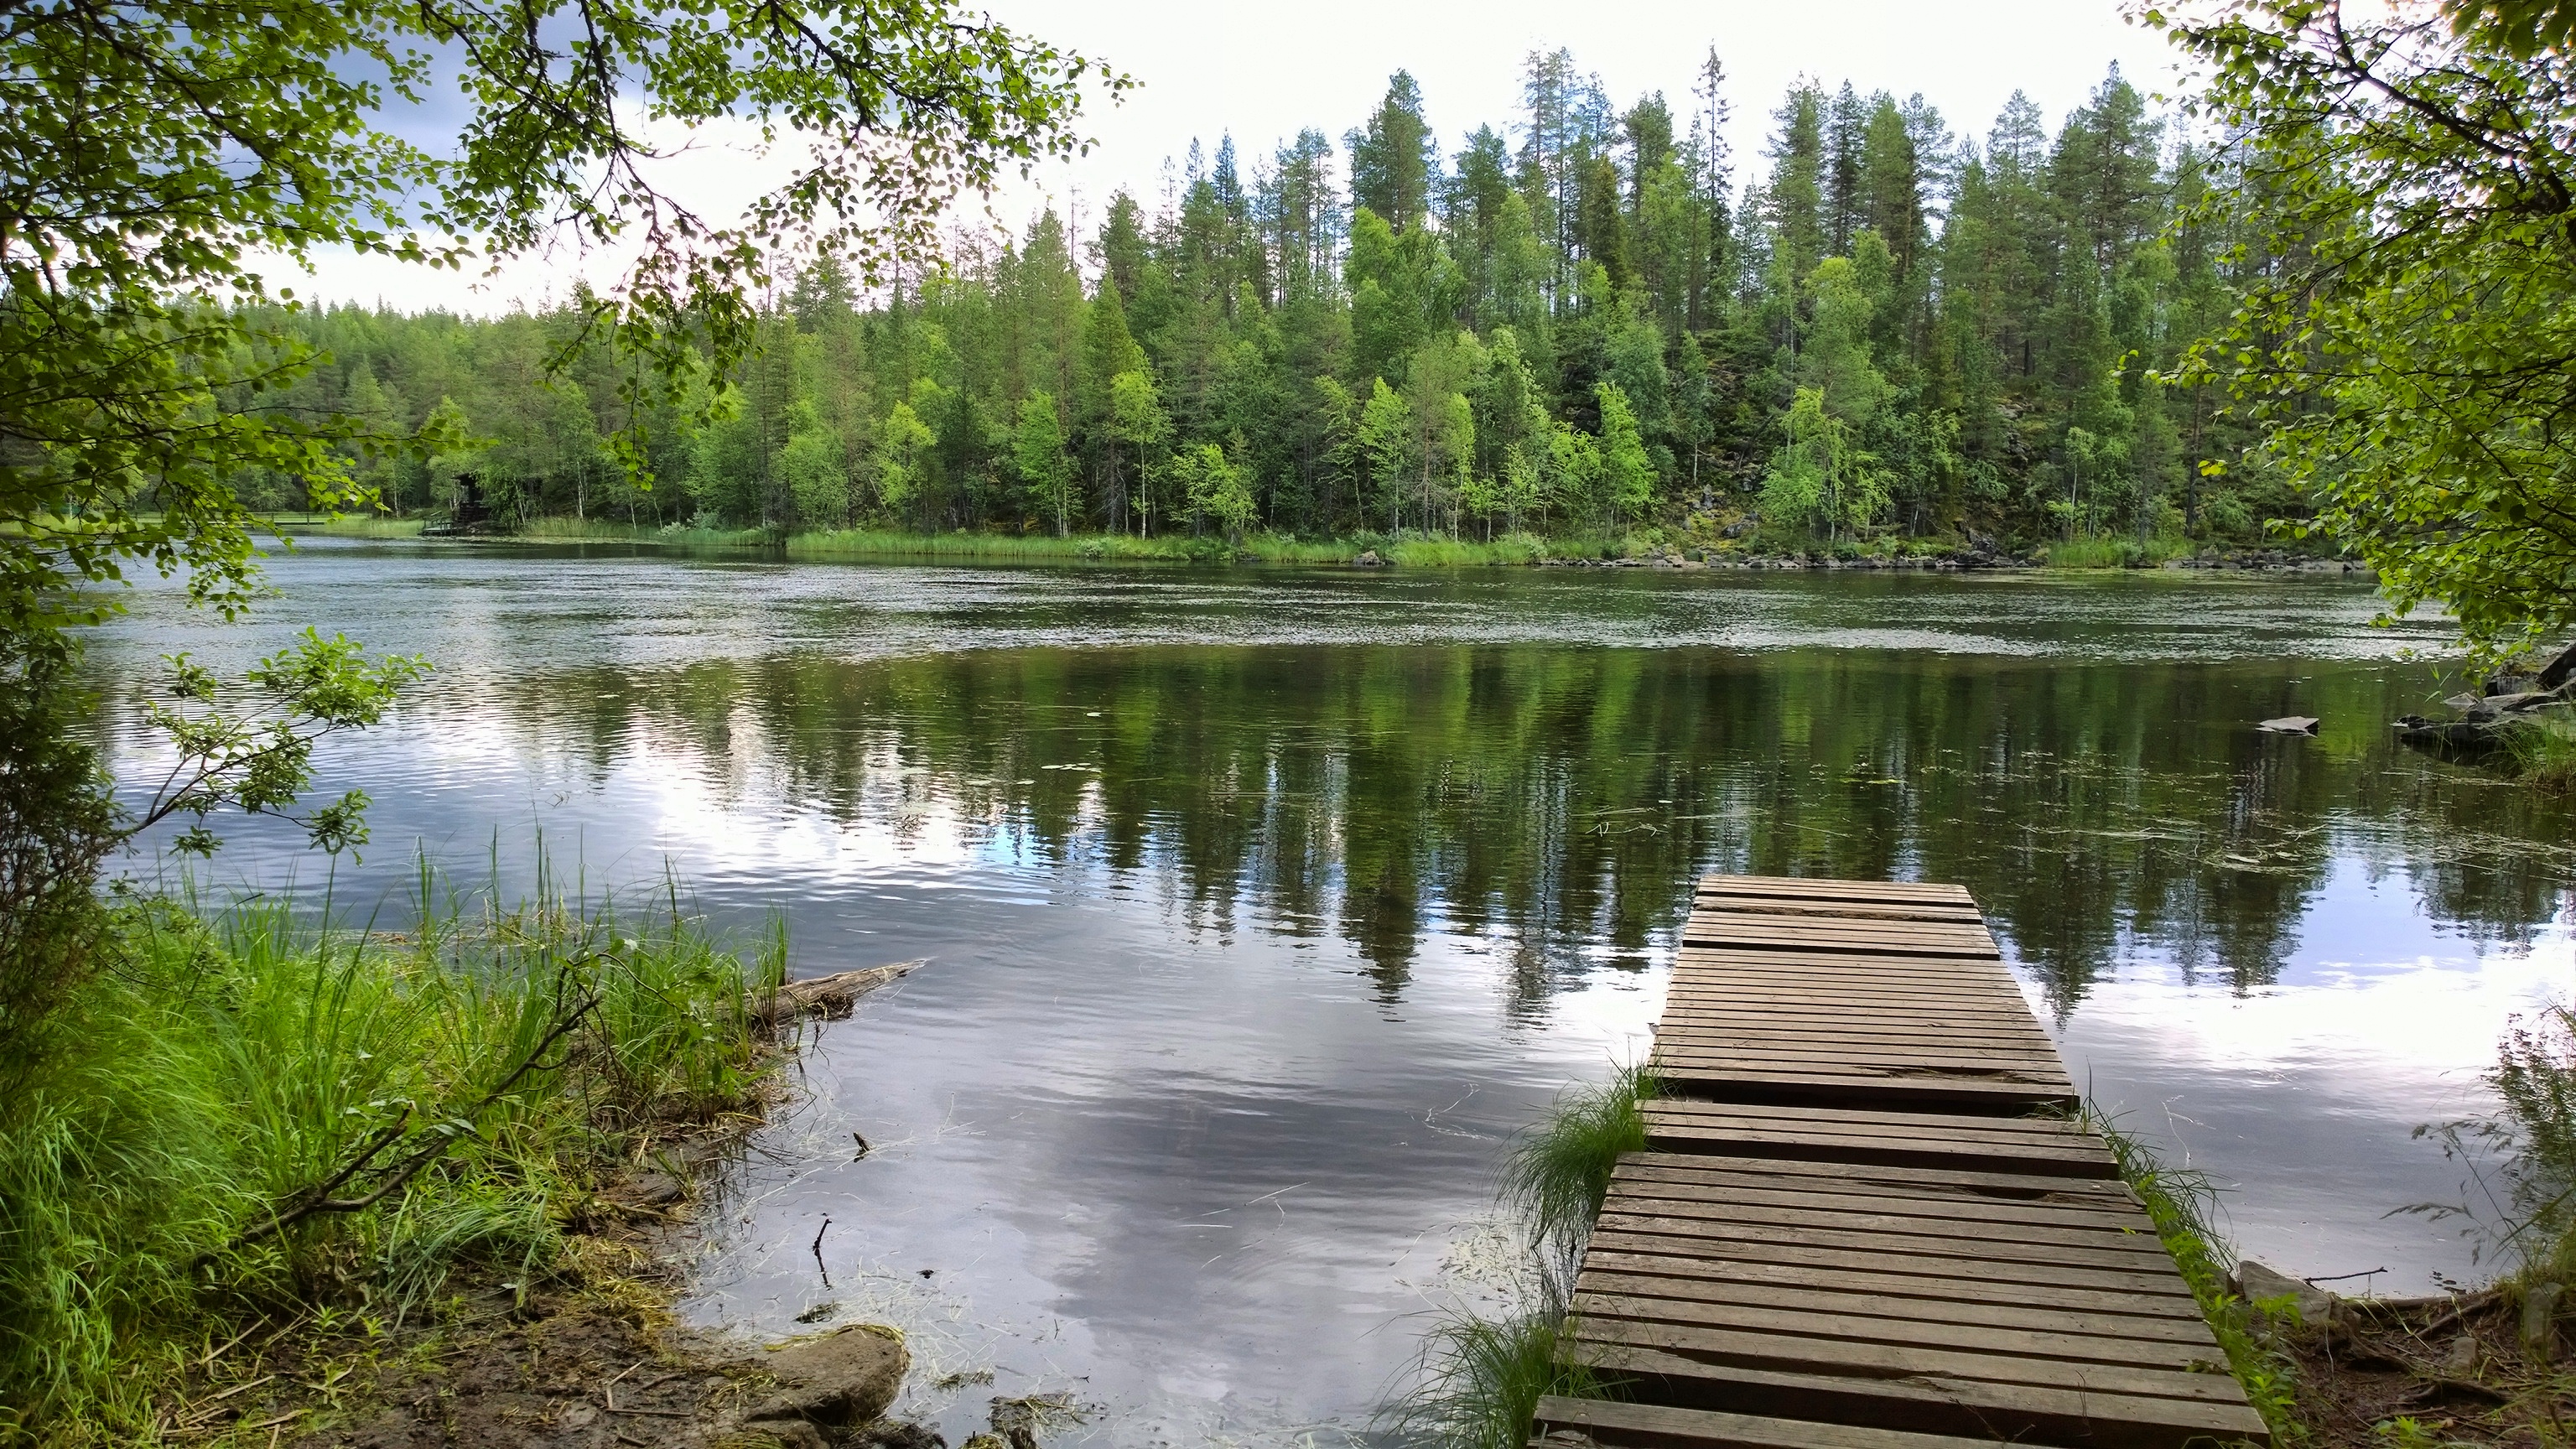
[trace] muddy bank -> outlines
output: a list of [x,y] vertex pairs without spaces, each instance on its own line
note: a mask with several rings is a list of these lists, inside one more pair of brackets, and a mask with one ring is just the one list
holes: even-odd
[[[884,1419],[911,1365],[901,1333],[876,1324],[842,1324],[761,1343],[678,1328],[670,1308],[684,1285],[682,1250],[693,1240],[700,1202],[738,1165],[760,1118],[740,1116],[662,1138],[623,1178],[603,1187],[564,1225],[561,1252],[533,1276],[523,1264],[469,1260],[450,1273],[431,1306],[402,1321],[335,1304],[330,1285],[318,1284],[306,1303],[255,1314],[230,1342],[208,1345],[189,1367],[158,1418],[162,1435],[173,1442],[325,1449],[394,1449],[398,1446],[526,1446],[530,1449],[877,1446],[881,1449],[930,1449],[942,1441],[928,1430]],[[861,996],[907,974],[916,962],[793,982],[751,1004],[755,1022],[775,1063],[795,1055],[815,1022],[849,1016]],[[1030,1419],[1026,1410],[998,1411],[997,1423]]]
[[2576,1410],[2576,1376],[2570,1376],[2567,1307],[2557,1286],[2508,1284],[2434,1297],[2403,1299],[2346,1297],[2247,1264],[2241,1271],[2242,1294],[2253,1307],[2266,1344],[2288,1370],[2300,1418],[2315,1449],[2386,1449],[2393,1444],[2527,1445],[2559,1442]]

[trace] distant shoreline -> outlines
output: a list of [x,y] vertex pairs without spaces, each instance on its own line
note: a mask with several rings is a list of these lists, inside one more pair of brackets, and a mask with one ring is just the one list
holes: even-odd
[[809,561],[878,559],[966,563],[1152,563],[1422,569],[1509,567],[1662,569],[1678,571],[2105,572],[2189,571],[2292,573],[2376,582],[2371,571],[2355,561],[2265,549],[2215,548],[2192,551],[2185,540],[2086,540],[2013,551],[1970,543],[1925,547],[1922,541],[1794,552],[1652,538],[1549,540],[1521,534],[1485,543],[1424,536],[1304,540],[1257,534],[1232,547],[1215,538],[959,533],[929,535],[851,530],[776,535],[757,529],[662,527],[549,518],[510,532],[426,533],[422,519],[331,519],[308,515],[267,519],[279,531],[349,538],[556,545],[590,543],[635,545],[705,553],[762,552]]

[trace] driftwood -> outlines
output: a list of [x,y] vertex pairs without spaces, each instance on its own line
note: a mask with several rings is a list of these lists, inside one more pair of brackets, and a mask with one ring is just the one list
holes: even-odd
[[810,1015],[835,1020],[849,1017],[859,997],[898,979],[924,963],[916,960],[789,982],[772,990],[754,994],[749,1008],[757,1026],[772,1034]]

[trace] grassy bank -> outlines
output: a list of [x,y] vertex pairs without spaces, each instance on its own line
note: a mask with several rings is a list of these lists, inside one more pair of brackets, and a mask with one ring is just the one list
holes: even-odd
[[317,928],[269,901],[212,911],[160,900],[120,908],[116,957],[0,1080],[0,1442],[131,1443],[161,1438],[169,1397],[212,1370],[255,1322],[356,1323],[368,1334],[447,1313],[452,1273],[486,1269],[522,1293],[556,1268],[605,1185],[658,1141],[759,1108],[765,1080],[745,993],[781,976],[783,944],[773,938],[747,957],[714,941],[668,895],[642,912],[586,911],[543,891],[523,906],[451,897],[395,935]]

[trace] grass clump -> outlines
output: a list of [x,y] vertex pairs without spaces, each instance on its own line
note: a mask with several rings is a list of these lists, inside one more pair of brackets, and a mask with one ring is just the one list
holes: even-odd
[[2515,778],[2541,789],[2562,792],[2576,786],[2576,724],[2562,719],[2525,717],[2500,732],[2504,765]]
[[2105,1113],[2088,1103],[2083,1114],[2085,1124],[2103,1138],[2113,1153],[2120,1176],[2140,1202],[2192,1292],[2233,1373],[2279,1445],[2304,1442],[2308,1431],[2299,1413],[2291,1362],[2260,1334],[2255,1309],[2229,1287],[2234,1257],[2208,1219],[2216,1192],[2202,1173],[2165,1166],[2151,1147],[2117,1127]]
[[1522,1234],[1528,1260],[1515,1299],[1495,1314],[1448,1308],[1427,1335],[1415,1383],[1391,1415],[1398,1430],[1461,1449],[1521,1449],[1529,1440],[1536,1408],[1542,1397],[1602,1398],[1615,1396],[1619,1385],[1558,1358],[1577,1270],[1620,1156],[1646,1147],[1643,1102],[1653,1095],[1653,1080],[1642,1067],[1622,1067],[1607,1082],[1573,1088],[1562,1094],[1546,1119],[1514,1148],[1504,1167],[1497,1197]]
[[1570,1089],[1560,1097],[1547,1120],[1516,1147],[1505,1166],[1501,1199],[1527,1226],[1532,1251],[1569,1280],[1604,1202],[1619,1157],[1647,1146],[1642,1103],[1653,1096],[1653,1078],[1640,1066],[1620,1067],[1607,1082]]
[[2155,536],[2147,539],[2096,537],[2060,541],[2047,544],[2042,551],[2045,566],[2063,569],[2111,569],[2156,567],[2170,559],[2192,556],[2198,546],[2191,539],[2172,536]]
[[442,1295],[457,1268],[479,1264],[524,1293],[598,1209],[598,1192],[654,1139],[756,1110],[766,1086],[748,996],[783,976],[783,947],[775,935],[748,955],[725,948],[682,911],[675,893],[640,914],[577,908],[544,890],[508,909],[487,896],[423,906],[411,932],[390,936],[305,920],[274,900],[209,910],[165,899],[119,907],[116,962],[49,1019],[45,1036],[0,1074],[0,1441],[129,1442],[154,1434],[155,1404],[195,1358],[251,1322],[306,1313],[353,1315],[376,1327],[449,1311]]
[[375,516],[335,516],[319,522],[318,531],[327,536],[373,539],[417,538],[421,535],[428,520],[420,517],[398,518]]

